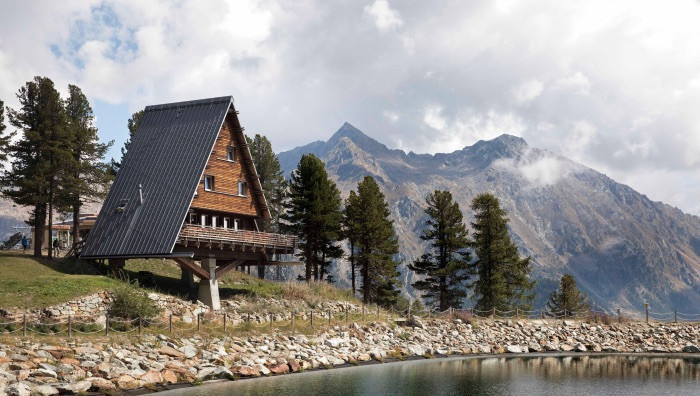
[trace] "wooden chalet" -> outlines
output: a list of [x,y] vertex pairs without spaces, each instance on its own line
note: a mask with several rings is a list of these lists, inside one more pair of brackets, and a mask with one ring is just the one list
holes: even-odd
[[232,98],[228,96],[216,98],[158,105],[146,107],[144,116],[130,144],[119,171],[82,251],[81,259],[108,259],[111,265],[122,266],[129,258],[169,258],[178,263],[183,272],[183,279],[192,281],[192,274],[200,278],[199,299],[215,309],[220,308],[217,279],[231,269],[257,266],[259,276],[263,277],[265,265],[291,264],[272,260],[282,254],[293,254],[297,244],[297,237],[260,231],[262,220],[271,216]]

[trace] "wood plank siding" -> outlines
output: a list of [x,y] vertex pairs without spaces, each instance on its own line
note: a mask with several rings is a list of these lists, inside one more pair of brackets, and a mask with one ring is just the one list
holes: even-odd
[[[197,194],[192,201],[191,208],[236,214],[245,216],[262,217],[263,215],[259,207],[255,203],[254,199],[253,181],[249,178],[252,173],[252,164],[245,163],[243,152],[245,142],[241,142],[235,137],[239,134],[234,133],[230,117],[227,116],[220,131],[202,177],[197,187]],[[205,191],[205,180],[207,176],[214,176],[213,191]],[[246,182],[246,196],[239,196],[239,182]],[[230,146],[235,152],[235,161],[227,160],[227,152]]]

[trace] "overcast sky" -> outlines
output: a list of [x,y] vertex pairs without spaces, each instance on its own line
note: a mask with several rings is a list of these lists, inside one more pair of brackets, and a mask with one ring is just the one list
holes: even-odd
[[277,152],[328,137],[346,121],[390,147],[421,153],[450,152],[506,132],[524,137],[531,145],[561,154],[603,172],[651,197],[700,216],[700,4],[697,0],[651,1],[386,1],[196,1],[0,1],[0,98],[14,108],[16,90],[35,75],[50,76],[63,93],[70,82],[81,87],[93,104],[102,140],[116,140],[110,155],[117,155],[125,138],[128,115],[146,105],[232,94],[247,134],[262,133],[270,137]]

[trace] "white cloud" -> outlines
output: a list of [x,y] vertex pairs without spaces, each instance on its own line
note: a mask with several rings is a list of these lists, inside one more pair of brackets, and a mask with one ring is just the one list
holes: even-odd
[[529,184],[533,188],[539,188],[554,185],[567,176],[577,171],[578,167],[574,165],[549,154],[541,155],[535,155],[532,150],[527,150],[520,159],[501,159],[494,162],[494,166],[509,172],[521,175]]
[[398,114],[395,112],[387,110],[386,109],[383,113],[384,117],[388,120],[393,124],[395,124],[399,119],[400,118]]
[[578,71],[559,80],[555,83],[553,88],[556,89],[570,90],[572,92],[582,95],[588,95],[590,90],[591,85],[589,80],[584,74]]
[[544,86],[542,82],[536,79],[531,79],[522,82],[511,89],[511,94],[513,98],[518,104],[523,105],[527,105],[535,99],[543,92]]
[[374,23],[377,29],[381,32],[393,31],[401,27],[404,23],[398,11],[391,8],[387,0],[376,0],[370,5],[366,5],[363,9],[364,17],[371,19]]
[[447,125],[447,121],[442,115],[443,107],[435,105],[431,105],[424,108],[423,114],[423,122],[429,127],[435,130],[440,131],[444,130]]

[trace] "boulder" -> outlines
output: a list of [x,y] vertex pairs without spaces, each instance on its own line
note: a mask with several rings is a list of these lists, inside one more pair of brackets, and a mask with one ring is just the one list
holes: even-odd
[[700,353],[700,348],[698,348],[698,346],[690,344],[683,347],[682,351],[686,353]]
[[59,391],[55,388],[49,385],[36,385],[38,386],[34,386],[31,390],[31,395],[42,396],[51,396],[59,394]]
[[326,339],[324,343],[328,346],[333,348],[337,348],[344,345],[345,344],[345,340],[341,338],[329,338],[331,339]]
[[574,347],[574,350],[577,352],[586,352],[587,350],[586,346],[581,343],[577,343]]
[[164,346],[159,349],[158,350],[157,352],[164,355],[177,358],[181,358],[185,356],[185,354],[169,346]]
[[82,394],[88,391],[92,385],[91,381],[84,380],[72,383],[63,383],[52,385],[62,394]]
[[275,375],[285,374],[289,373],[290,369],[288,365],[286,364],[276,364],[278,365],[274,365],[269,368],[270,372]]
[[163,376],[163,381],[167,383],[176,383],[178,382],[178,378],[175,372],[169,369],[166,369],[161,372],[162,378]]
[[523,352],[520,346],[518,345],[510,345],[506,346],[506,351],[509,353],[521,353]]
[[296,372],[300,371],[301,367],[301,366],[297,360],[295,359],[290,359],[288,363],[289,368],[291,372]]
[[113,381],[118,388],[124,390],[132,390],[140,387],[141,385],[140,381],[128,375],[122,375],[117,378],[113,380]]
[[154,370],[150,370],[144,374],[140,376],[141,377],[139,378],[147,384],[155,384],[162,383],[163,381],[163,377],[160,372],[161,371]]
[[89,379],[92,385],[90,389],[95,392],[109,392],[113,391],[117,388],[113,383],[106,379],[98,377],[93,377]]
[[5,388],[5,392],[9,396],[30,396],[31,392],[29,386],[23,383],[15,383],[10,385]]

